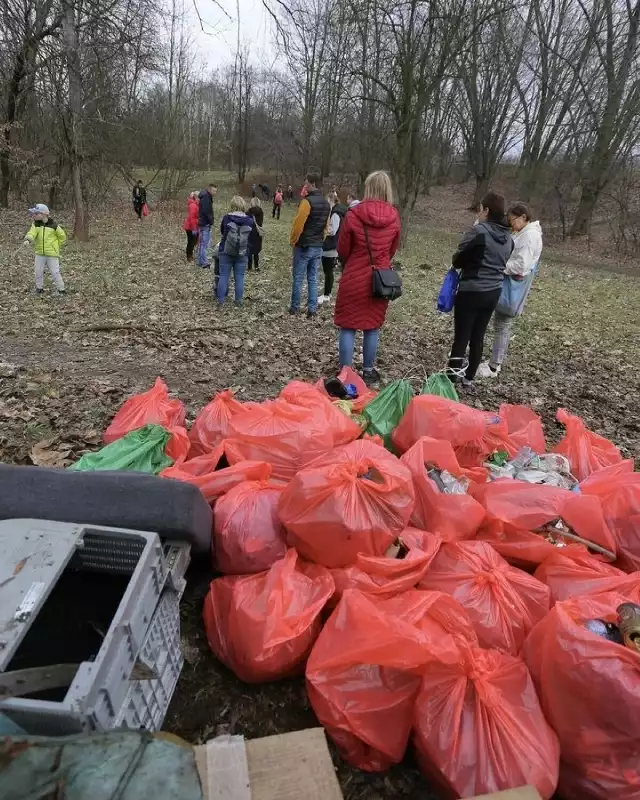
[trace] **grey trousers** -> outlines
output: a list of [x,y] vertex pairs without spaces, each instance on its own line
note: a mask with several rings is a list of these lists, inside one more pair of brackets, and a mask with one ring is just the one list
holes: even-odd
[[511,331],[516,317],[508,317],[496,311],[493,318],[494,330],[494,338],[492,352],[489,364],[494,367],[501,366],[505,358],[508,348],[511,336]]
[[64,291],[65,285],[60,273],[59,260],[57,257],[35,255],[35,280],[37,289],[42,289],[44,285],[44,274],[45,266],[49,271],[53,281],[58,291]]

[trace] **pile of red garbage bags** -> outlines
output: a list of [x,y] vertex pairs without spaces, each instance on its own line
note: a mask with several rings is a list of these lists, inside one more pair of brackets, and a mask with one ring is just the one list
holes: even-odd
[[[111,439],[150,422],[178,429],[175,464],[161,476],[196,484],[214,508],[213,559],[220,576],[212,581],[203,612],[207,638],[214,655],[245,682],[256,683],[305,674],[309,698],[317,717],[351,766],[377,772],[401,761],[411,745],[422,770],[446,797],[459,798],[532,784],[546,800],[558,789],[565,800],[629,800],[640,797],[640,652],[601,637],[584,626],[589,619],[614,622],[619,604],[640,601],[640,477],[612,443],[588,430],[582,421],[562,409],[557,414],[567,433],[553,450],[566,457],[579,484],[574,491],[505,478],[492,480],[485,462],[497,453],[510,459],[525,445],[540,455],[547,450],[541,420],[530,408],[504,405],[494,414],[434,395],[414,396],[391,437],[394,453],[383,448],[382,440],[367,436],[361,411],[374,396],[352,372],[341,377],[360,390],[355,403],[333,402],[321,384],[289,383],[275,400],[243,404],[229,391],[219,393],[203,408],[186,436],[184,409],[159,379],[152,391],[126,402],[108,429]],[[446,474],[465,488],[450,494],[434,479],[434,472]]]

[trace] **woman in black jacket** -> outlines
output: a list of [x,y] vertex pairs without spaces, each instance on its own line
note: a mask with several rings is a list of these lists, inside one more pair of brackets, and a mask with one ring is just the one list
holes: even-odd
[[248,269],[251,270],[255,267],[255,271],[259,271],[259,257],[262,247],[264,213],[262,208],[260,199],[257,197],[253,197],[250,202],[249,208],[247,214],[255,219],[255,224],[251,230],[249,237],[249,249],[250,247]]
[[[506,207],[504,196],[490,191],[482,200],[478,219],[472,229],[464,235],[452,260],[453,267],[460,270],[460,280],[454,308],[454,338],[449,361],[449,375],[453,378],[460,378],[463,386],[471,385],[482,359],[485,333],[500,297],[506,264],[513,249],[513,240],[506,223],[505,214]],[[467,346],[469,350],[468,363],[466,359]]]

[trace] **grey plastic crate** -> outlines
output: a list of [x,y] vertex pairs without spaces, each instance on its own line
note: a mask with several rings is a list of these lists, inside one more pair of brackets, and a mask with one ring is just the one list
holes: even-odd
[[138,659],[138,665],[155,677],[139,680],[131,680],[124,703],[115,721],[115,727],[122,727],[155,731],[160,730],[166,714],[183,665],[183,657],[180,644],[180,617],[179,604],[180,598],[177,592],[167,587],[163,593],[152,620]]
[[[132,671],[150,632],[150,626],[170,573],[158,534],[33,520],[13,520],[0,523],[0,542],[26,540],[30,549],[36,539],[49,562],[40,558],[27,558],[14,580],[20,579],[23,594],[32,581],[29,573],[31,561],[38,567],[37,582],[40,586],[37,607],[22,620],[22,639],[66,566],[76,569],[130,575],[127,587],[95,659],[81,664],[62,702],[16,697],[0,702],[0,710],[30,734],[59,735],[85,731],[106,730],[114,727],[129,691]],[[188,555],[172,542],[172,570],[171,585],[183,586]],[[19,603],[5,604],[6,587],[15,583],[11,580],[4,586],[0,585],[0,611],[4,628],[10,624],[12,617],[19,609]],[[63,540],[72,557],[54,559],[45,554],[55,551],[55,544]],[[43,571],[43,564],[52,571],[50,586]],[[5,657],[4,670],[10,667]],[[174,595],[179,602],[179,592]]]

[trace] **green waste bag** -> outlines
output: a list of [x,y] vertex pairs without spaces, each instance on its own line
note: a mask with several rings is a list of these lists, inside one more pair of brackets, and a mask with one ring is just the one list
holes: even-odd
[[106,470],[143,472],[153,474],[158,474],[164,469],[173,465],[173,460],[166,455],[165,448],[172,434],[160,425],[150,424],[132,431],[98,451],[86,454],[77,462],[68,469],[76,471],[101,471]]
[[363,411],[363,415],[368,422],[367,433],[380,435],[383,439],[387,449],[392,449],[391,434],[400,421],[414,395],[413,389],[410,383],[405,380],[396,380],[381,390],[374,400],[369,403]]
[[445,373],[434,373],[426,379],[421,391],[421,395],[430,394],[440,396],[455,401],[459,401],[459,397],[454,385]]

